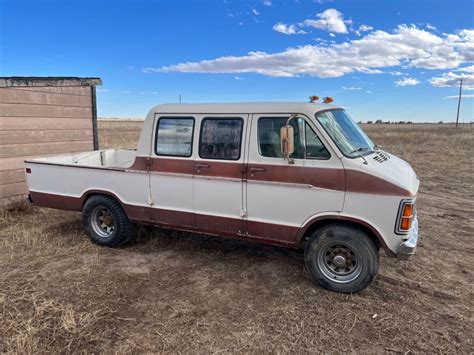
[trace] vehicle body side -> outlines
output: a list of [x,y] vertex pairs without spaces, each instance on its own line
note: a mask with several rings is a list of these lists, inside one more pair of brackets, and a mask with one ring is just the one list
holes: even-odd
[[[330,222],[347,223],[361,227],[391,256],[395,256],[401,243],[409,238],[407,234],[398,235],[394,229],[401,200],[415,200],[419,182],[410,166],[402,160],[390,155],[390,159],[380,162],[373,155],[353,159],[345,157],[314,117],[316,111],[335,107],[329,105],[303,104],[255,104],[242,105],[161,105],[151,109],[145,120],[137,151],[113,150],[82,153],[77,155],[35,159],[25,163],[33,172],[26,175],[31,197],[36,204],[48,207],[80,211],[88,198],[96,193],[113,196],[122,206],[131,221],[182,230],[199,232],[290,247],[299,247],[314,228]],[[302,117],[317,135],[330,154],[329,159],[295,159],[294,165],[283,159],[263,157],[258,150],[257,124],[259,119],[269,117],[287,117],[295,113]],[[199,154],[201,123],[207,118],[224,119],[229,117],[243,119],[240,158],[230,161],[226,160],[204,159]],[[190,117],[194,119],[191,157],[164,156],[156,154],[156,131],[160,117]]]

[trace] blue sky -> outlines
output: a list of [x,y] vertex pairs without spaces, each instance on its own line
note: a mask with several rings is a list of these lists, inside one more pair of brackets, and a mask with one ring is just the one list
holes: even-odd
[[144,117],[152,105],[167,102],[176,102],[180,93],[184,102],[273,101],[306,101],[309,95],[333,96],[336,103],[346,107],[356,120],[375,120],[449,121],[455,119],[457,100],[457,84],[462,77],[466,88],[461,113],[461,121],[474,121],[474,1],[439,1],[271,0],[238,1],[224,0],[180,1],[91,1],[52,1],[0,0],[0,76],[100,76],[104,85],[98,88],[98,111],[100,117]]

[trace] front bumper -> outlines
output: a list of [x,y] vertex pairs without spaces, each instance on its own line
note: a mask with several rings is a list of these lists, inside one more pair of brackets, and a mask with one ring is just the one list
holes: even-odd
[[400,260],[409,260],[414,254],[416,249],[418,238],[418,220],[416,216],[412,223],[412,227],[411,227],[408,239],[404,242],[400,244],[397,254],[397,258]]

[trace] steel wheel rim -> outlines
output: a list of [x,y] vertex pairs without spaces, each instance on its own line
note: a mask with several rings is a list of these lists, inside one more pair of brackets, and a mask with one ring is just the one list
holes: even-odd
[[361,274],[362,268],[360,255],[356,248],[347,243],[341,242],[328,242],[319,249],[317,256],[317,263],[319,268],[326,278],[327,278],[334,282],[341,283],[349,283],[356,279]]
[[113,234],[115,225],[113,216],[110,211],[106,208],[102,206],[96,206],[92,212],[91,223],[93,229],[96,234],[102,238],[108,238]]

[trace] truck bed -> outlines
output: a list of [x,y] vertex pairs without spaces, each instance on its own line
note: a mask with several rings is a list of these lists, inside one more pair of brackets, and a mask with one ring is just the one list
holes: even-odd
[[41,163],[53,165],[58,165],[103,168],[121,168],[119,169],[129,168],[134,162],[136,154],[136,150],[122,149],[108,149],[106,150],[101,150],[59,155],[30,159],[26,162],[37,163]]
[[31,200],[38,205],[48,207],[70,210],[81,210],[87,194],[99,191],[103,194],[108,194],[114,196],[125,205],[142,206],[148,206],[147,200],[149,195],[149,175],[142,170],[133,168],[136,154],[136,150],[116,149],[101,150],[59,155],[30,159],[25,162],[27,182]]

